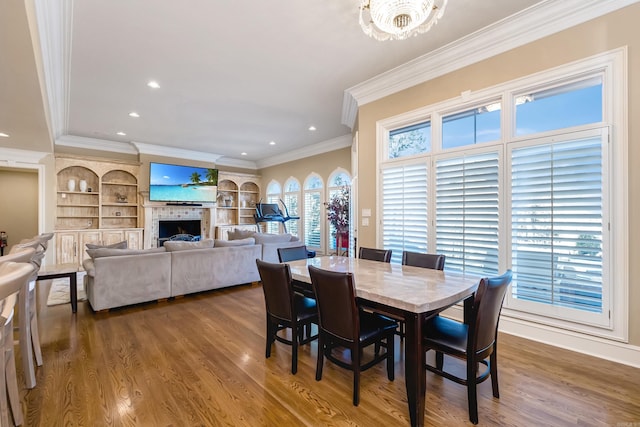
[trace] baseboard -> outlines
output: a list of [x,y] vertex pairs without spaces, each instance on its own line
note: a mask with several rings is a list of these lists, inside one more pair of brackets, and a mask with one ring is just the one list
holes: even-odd
[[[548,326],[534,323],[506,316],[501,316],[499,330],[501,332],[561,348],[635,367],[640,369],[640,347],[632,345],[604,339]],[[457,319],[462,319],[462,307],[454,306],[446,311],[446,314]]]

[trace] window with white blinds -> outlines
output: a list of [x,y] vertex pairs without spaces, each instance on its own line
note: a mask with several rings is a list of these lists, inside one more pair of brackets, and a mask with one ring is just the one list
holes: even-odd
[[305,183],[304,196],[304,240],[306,246],[313,249],[322,250],[322,231],[323,227],[322,214],[324,209],[322,197],[323,187],[323,182],[319,176],[310,176]]
[[[629,281],[628,258],[629,249],[628,202],[629,193],[628,160],[629,142],[626,133],[625,51],[621,49],[588,58],[583,61],[523,78],[471,94],[463,102],[456,98],[377,122],[380,177],[379,198],[380,231],[378,245],[393,250],[392,262],[399,262],[403,250],[446,254],[445,270],[488,277],[513,269],[513,281],[503,304],[511,316],[598,336],[625,340],[628,335],[626,309]],[[391,135],[427,121],[432,125],[430,150],[406,159],[385,157]],[[483,106],[486,111],[501,111],[500,126],[468,126],[467,118],[450,112],[471,111],[473,105]],[[460,141],[473,141],[466,143],[446,143],[447,133],[460,136]]]
[[[267,188],[267,203],[279,204],[281,196],[281,187],[279,183],[274,181],[269,184]],[[278,234],[280,230],[279,231],[280,223],[278,222],[266,222],[266,233]]]
[[392,262],[400,264],[403,250],[419,252],[427,252],[427,242],[428,214],[427,210],[428,190],[428,172],[426,162],[422,162],[397,166],[385,166],[382,170],[382,224],[383,248],[392,250]]
[[514,274],[511,298],[598,313],[602,312],[603,282],[603,136],[597,135],[565,141],[513,148],[511,152],[511,228],[512,266]]
[[[300,185],[298,180],[294,178],[290,178],[285,182],[284,191],[284,202],[290,216],[295,217],[300,217],[300,211],[299,207],[300,201]],[[289,233],[300,238],[300,228],[299,226],[300,220],[296,219],[287,222],[287,229]]]
[[486,277],[499,274],[498,265],[499,183],[499,156],[497,151],[487,153],[439,159],[436,164],[436,252],[446,255],[446,270],[462,271]]

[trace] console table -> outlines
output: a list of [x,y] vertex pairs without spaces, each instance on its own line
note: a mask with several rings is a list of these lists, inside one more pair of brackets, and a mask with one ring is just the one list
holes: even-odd
[[77,312],[77,273],[79,269],[78,265],[74,263],[69,263],[67,264],[56,264],[48,266],[42,266],[39,271],[37,280],[45,280],[69,277],[70,287],[70,297],[73,314]]

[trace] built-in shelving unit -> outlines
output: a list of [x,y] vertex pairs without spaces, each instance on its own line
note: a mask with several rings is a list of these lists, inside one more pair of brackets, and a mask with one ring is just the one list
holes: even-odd
[[56,263],[81,263],[86,256],[84,249],[86,243],[108,244],[127,239],[130,247],[142,247],[142,231],[139,227],[139,213],[138,188],[139,164],[135,163],[111,161],[63,156],[58,156],[56,160],[56,172],[57,176],[56,191],[57,202],[55,227],[56,231]]
[[248,225],[255,224],[254,217],[255,207],[260,197],[260,186],[259,177],[254,175],[232,174],[220,172],[217,190],[216,221],[216,226],[243,225]]

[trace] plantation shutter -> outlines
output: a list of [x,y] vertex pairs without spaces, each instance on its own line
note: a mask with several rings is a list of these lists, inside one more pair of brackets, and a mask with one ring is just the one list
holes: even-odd
[[382,171],[383,198],[382,203],[382,220],[383,248],[392,250],[392,262],[400,264],[403,250],[422,252],[427,252],[427,192],[428,182],[427,165],[422,163],[390,167],[385,167]]
[[321,225],[320,216],[322,204],[321,203],[321,195],[320,191],[305,191],[304,196],[304,225],[305,245],[312,248],[317,249],[321,249]]
[[602,312],[602,232],[603,228],[602,197],[603,180],[602,173],[602,136],[512,149],[512,260],[514,275],[512,298],[595,312]]
[[482,154],[444,159],[436,161],[436,252],[446,256],[445,268],[449,270],[462,271],[483,276],[498,275],[499,172],[499,160],[497,151]]

